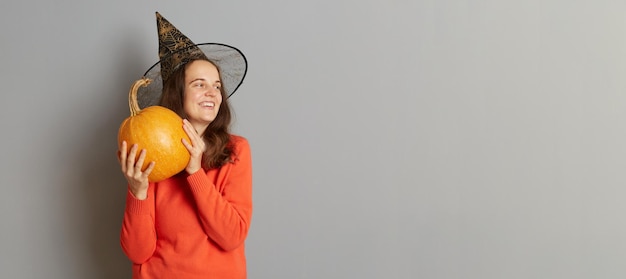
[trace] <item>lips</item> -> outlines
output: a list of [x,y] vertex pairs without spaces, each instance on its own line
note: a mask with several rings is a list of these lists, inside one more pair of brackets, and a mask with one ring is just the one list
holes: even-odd
[[201,102],[199,105],[202,107],[206,107],[211,108],[215,107],[215,103],[210,101],[204,101],[206,102]]

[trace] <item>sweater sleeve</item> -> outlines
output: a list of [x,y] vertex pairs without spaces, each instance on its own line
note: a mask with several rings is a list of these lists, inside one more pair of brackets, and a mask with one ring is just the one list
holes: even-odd
[[148,197],[144,200],[139,200],[134,197],[130,191],[127,191],[126,204],[123,220],[121,234],[121,245],[124,252],[133,263],[140,264],[146,262],[153,254],[156,248],[156,234],[154,214],[155,207],[154,186],[151,184],[148,190]]
[[252,175],[251,152],[248,142],[244,138],[238,137],[235,143],[233,163],[231,162],[225,177],[223,189],[221,193],[209,179],[204,171],[199,171],[187,177],[198,207],[198,214],[207,235],[224,250],[229,251],[237,248],[244,242],[249,230],[252,212]]

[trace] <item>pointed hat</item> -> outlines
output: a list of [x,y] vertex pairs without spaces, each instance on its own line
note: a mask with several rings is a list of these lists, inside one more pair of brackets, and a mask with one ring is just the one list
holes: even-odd
[[216,64],[220,71],[223,87],[226,92],[227,97],[232,96],[242,83],[247,71],[247,60],[241,51],[235,47],[224,44],[216,43],[208,43],[196,44],[192,41],[160,14],[156,11],[157,26],[159,45],[159,61],[157,62],[144,73],[144,77],[153,81],[147,86],[139,89],[137,98],[140,106],[145,107],[158,104],[161,96],[163,84],[171,75],[175,71],[189,62],[198,59],[207,59]]

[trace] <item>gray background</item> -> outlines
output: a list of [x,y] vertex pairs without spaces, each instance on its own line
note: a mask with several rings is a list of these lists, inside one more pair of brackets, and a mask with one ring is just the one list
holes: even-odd
[[0,5],[0,62],[2,153],[0,209],[0,278],[130,278],[130,267],[118,244],[126,185],[115,160],[117,128],[128,115],[127,89],[157,58],[155,11],[159,11],[197,43],[218,42],[235,45],[246,53],[250,63],[249,74],[240,91],[231,98],[236,114],[235,131],[249,138],[253,150],[255,210],[248,243],[249,278],[626,278],[625,158],[626,80],[626,1],[531,0],[527,1],[491,0],[402,1],[346,0],[300,1],[48,1],[3,1]]

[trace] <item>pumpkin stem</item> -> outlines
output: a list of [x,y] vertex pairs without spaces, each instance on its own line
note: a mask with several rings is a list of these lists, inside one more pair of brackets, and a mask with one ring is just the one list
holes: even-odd
[[144,86],[144,87],[148,85],[153,81],[149,79],[144,77],[134,82],[129,92],[129,106],[131,114],[131,116],[134,116],[138,114],[141,109],[139,107],[137,100],[137,92],[140,86]]

